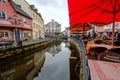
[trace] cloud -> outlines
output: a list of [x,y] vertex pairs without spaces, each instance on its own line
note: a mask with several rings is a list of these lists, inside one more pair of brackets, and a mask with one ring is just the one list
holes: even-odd
[[63,5],[64,2],[65,4],[65,0],[46,0],[48,1],[44,0],[35,0],[38,2],[42,5],[47,6],[45,5],[56,7],[62,7]]
[[33,4],[34,4],[36,8],[37,8],[39,13],[41,13],[44,20],[45,24],[49,22],[53,19],[62,25],[62,30],[63,32],[64,28],[69,26],[68,11],[67,4],[67,0],[26,0],[28,3]]

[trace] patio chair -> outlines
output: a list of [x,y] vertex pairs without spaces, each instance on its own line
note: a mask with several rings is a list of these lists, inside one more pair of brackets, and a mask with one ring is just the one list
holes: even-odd
[[101,53],[106,51],[108,49],[104,47],[93,47],[95,48],[90,48],[89,50],[91,57],[91,59],[97,59],[97,56]]

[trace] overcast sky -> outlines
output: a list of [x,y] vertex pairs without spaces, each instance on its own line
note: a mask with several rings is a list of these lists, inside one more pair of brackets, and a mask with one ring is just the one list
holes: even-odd
[[25,0],[31,5],[35,5],[35,6],[38,10],[39,14],[40,12],[44,20],[44,24],[48,23],[49,22],[53,19],[59,23],[61,24],[62,30],[62,31],[66,28],[64,27],[68,27],[69,26],[69,22],[68,11],[67,0]]

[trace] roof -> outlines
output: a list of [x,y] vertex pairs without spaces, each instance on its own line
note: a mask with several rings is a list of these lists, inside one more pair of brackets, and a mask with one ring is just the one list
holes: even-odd
[[44,21],[40,13],[38,13],[38,9],[36,9],[34,5],[30,5],[30,7],[36,14],[40,16],[43,21]]
[[61,24],[59,24],[56,20],[55,22],[53,18],[51,21],[44,25],[47,26],[52,24],[50,23],[54,23],[58,26],[61,26]]
[[31,18],[28,14],[21,9],[20,5],[16,4],[13,0],[10,0],[10,1],[14,8],[16,12],[17,12],[29,18]]

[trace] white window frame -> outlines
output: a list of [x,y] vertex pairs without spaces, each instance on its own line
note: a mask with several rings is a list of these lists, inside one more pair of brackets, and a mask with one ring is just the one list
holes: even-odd
[[[3,34],[2,37],[6,37],[10,38],[11,35],[10,34],[11,31],[5,30],[0,30],[0,32],[4,33]],[[7,37],[5,34],[6,32],[8,35]]]
[[23,21],[24,23],[28,23],[28,19],[25,17],[23,17]]
[[6,19],[7,15],[5,11],[0,11],[0,18]]

